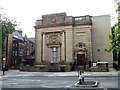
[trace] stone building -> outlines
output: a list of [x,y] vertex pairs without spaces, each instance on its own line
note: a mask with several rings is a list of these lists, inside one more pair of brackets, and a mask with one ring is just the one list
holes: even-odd
[[[46,65],[51,67],[55,67],[53,66],[57,65],[59,69],[60,68],[64,65],[64,66],[69,65],[71,69],[71,66],[84,65],[85,65],[87,61],[94,61],[101,60],[105,60],[111,63],[112,62],[112,58],[111,54],[107,52],[107,49],[109,45],[109,39],[108,35],[110,34],[110,17],[107,15],[100,18],[93,17],[88,15],[82,16],[72,17],[74,16],[67,16],[66,13],[56,13],[58,14],[53,14],[43,15],[41,20],[36,20],[35,26],[35,40],[36,44],[35,59],[35,66],[37,67],[41,67],[42,65]],[[101,55],[101,54],[98,53],[103,53],[102,56],[98,56]],[[103,59],[106,57],[106,54],[108,58]],[[99,45],[99,41],[100,39],[100,43]],[[105,37],[105,38],[102,37],[106,36]],[[104,49],[104,51],[101,50]],[[99,54],[99,55],[95,55],[98,54]],[[107,22],[108,20],[108,24]],[[103,43],[102,41],[103,39]]]

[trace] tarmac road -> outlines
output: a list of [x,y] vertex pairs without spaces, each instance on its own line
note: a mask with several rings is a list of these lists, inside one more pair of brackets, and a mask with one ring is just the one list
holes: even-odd
[[[48,88],[64,88],[62,87],[66,88],[71,87],[78,81],[78,77],[70,76],[65,77],[67,76],[27,76],[29,77],[25,76],[26,77],[22,76],[18,76],[20,77],[6,77],[6,80],[3,80],[1,84],[2,84],[2,88],[38,88],[42,87],[45,88],[43,87]],[[95,77],[85,77],[85,80],[90,81],[99,81],[100,85],[100,87],[109,88],[118,88],[118,77],[102,77],[104,76],[100,77],[101,76],[97,77],[99,76]]]

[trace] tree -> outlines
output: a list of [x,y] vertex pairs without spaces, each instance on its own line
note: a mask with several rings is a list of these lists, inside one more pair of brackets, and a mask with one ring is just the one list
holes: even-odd
[[[9,34],[10,34],[15,31],[15,28],[17,24],[18,26],[17,22],[15,22],[11,20],[7,17],[6,18],[5,14],[2,14],[1,11],[3,9],[0,5],[0,70],[3,70],[4,72],[4,68],[7,69],[7,50],[9,50],[7,48],[8,44],[7,46],[8,40],[6,39],[9,39],[5,37]],[[3,57],[6,57],[6,58],[5,62],[3,62]],[[5,38],[6,40],[6,50],[5,47]],[[6,54],[4,56],[3,53],[4,51]],[[5,66],[3,69],[4,64]]]
[[120,32],[119,23],[116,23],[112,28],[113,33],[111,33],[113,34],[109,36],[110,40],[110,45],[109,50],[113,52],[116,52],[117,54],[117,59],[120,52]]
[[120,4],[119,6],[120,0],[112,0],[114,1],[116,5],[115,4],[116,8],[116,12],[120,11]]
[[120,1],[118,0],[114,0],[117,6],[116,12],[118,13],[118,21],[113,25],[112,30],[112,35],[109,36],[110,40],[110,42],[109,51],[114,52],[112,53],[116,54],[116,61],[118,61],[118,65],[120,68],[120,16],[119,18],[120,14],[119,16],[120,12]]
[[6,50],[5,49],[5,45],[4,43],[6,35],[7,34],[13,34],[11,33],[15,31],[15,26],[18,24],[16,22],[11,20],[7,17],[4,15],[0,14],[1,16],[0,20],[1,18],[0,22],[1,20],[0,24],[1,23],[2,37],[2,51]]
[[2,20],[2,46],[3,48],[2,49],[4,50],[4,42],[5,40],[6,34],[10,34],[15,31],[15,27],[13,23],[8,19],[4,20]]

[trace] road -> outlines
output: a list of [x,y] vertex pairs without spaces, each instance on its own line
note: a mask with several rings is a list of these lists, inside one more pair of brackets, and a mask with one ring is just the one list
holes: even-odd
[[[70,77],[62,76],[32,76],[26,77],[28,76],[24,77],[26,76],[21,76],[17,77],[6,77],[6,80],[3,80],[2,83],[2,88],[37,88],[44,87],[48,88],[61,87],[71,87],[78,81],[78,77],[72,77],[68,76]],[[111,88],[118,88],[118,77],[85,77],[85,80],[90,81],[99,81],[100,85],[100,87]]]

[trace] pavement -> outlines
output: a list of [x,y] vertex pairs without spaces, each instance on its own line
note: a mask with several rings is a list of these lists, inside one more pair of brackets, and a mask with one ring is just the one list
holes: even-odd
[[[4,76],[2,76],[2,71],[0,71],[0,80],[2,80],[6,77],[11,77],[26,76],[78,76],[78,72],[77,71],[63,72],[27,72],[16,70],[9,70],[7,71],[6,71]],[[113,68],[109,68],[109,72],[84,72],[84,76],[118,76],[118,73],[120,73]]]

